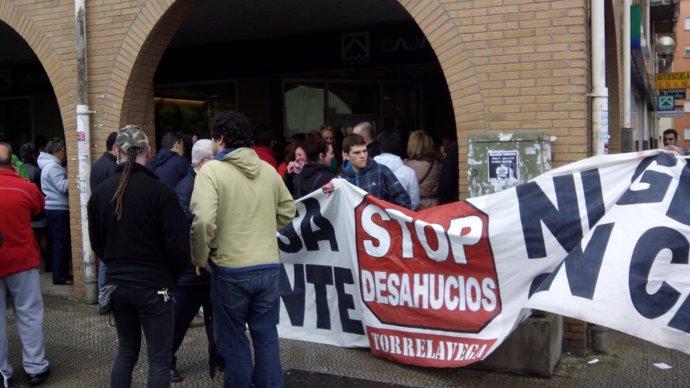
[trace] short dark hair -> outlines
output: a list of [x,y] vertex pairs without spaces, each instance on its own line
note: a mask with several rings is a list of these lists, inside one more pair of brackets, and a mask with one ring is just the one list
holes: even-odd
[[209,121],[209,126],[214,140],[219,140],[222,136],[225,147],[247,147],[251,146],[252,132],[248,118],[243,113],[235,111],[218,111]]
[[47,140],[45,136],[40,134],[34,138],[34,143],[39,150],[44,149],[47,143]]
[[398,156],[402,156],[404,152],[403,142],[402,135],[400,131],[390,130],[386,130],[381,133],[379,140],[379,145],[382,153],[387,153],[394,154]]
[[328,144],[323,138],[319,130],[315,130],[310,132],[306,135],[306,140],[302,142],[301,147],[304,151],[309,162],[315,162],[319,161],[319,154],[323,153],[324,154],[328,153]]
[[668,134],[673,134],[675,140],[678,140],[678,133],[675,129],[671,128],[664,130],[662,137]]
[[190,131],[180,131],[176,133],[181,141],[182,141],[184,149],[182,154],[191,161],[192,148],[194,144],[193,137],[193,133]]
[[20,157],[23,163],[35,163],[36,152],[36,148],[35,144],[31,143],[25,143],[20,147],[19,152]]
[[106,141],[106,151],[112,151],[114,146],[115,145],[118,134],[117,132],[113,132],[109,134]]
[[173,132],[166,132],[161,139],[161,148],[171,150],[177,142],[181,140],[180,136],[177,134]]
[[274,136],[274,130],[267,126],[263,125],[260,125],[255,128],[253,135],[253,144],[256,145],[269,147],[272,145],[272,141]]
[[64,139],[57,137],[52,137],[48,142],[46,146],[45,151],[46,153],[53,154],[62,148],[67,146],[66,145]]
[[349,153],[350,150],[352,146],[355,146],[366,145],[366,143],[364,139],[361,135],[355,134],[350,134],[343,139],[342,148],[344,153]]

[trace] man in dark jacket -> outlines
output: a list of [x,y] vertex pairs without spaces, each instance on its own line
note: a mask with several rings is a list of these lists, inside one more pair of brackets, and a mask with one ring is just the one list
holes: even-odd
[[382,164],[378,164],[374,159],[368,156],[366,143],[363,137],[357,134],[353,134],[346,137],[343,141],[343,157],[345,161],[343,165],[341,176],[349,182],[380,199],[394,203],[402,207],[411,209],[411,200],[409,195],[390,169]]
[[[106,143],[106,150],[104,153],[92,166],[90,178],[90,186],[92,191],[103,181],[114,173],[117,167],[117,151],[115,147],[115,143],[117,136],[117,132],[111,132],[107,138]],[[101,260],[98,270],[98,283],[99,289],[105,283],[105,279],[107,267],[105,263]]]
[[161,143],[161,148],[158,153],[154,156],[146,163],[146,167],[156,174],[159,178],[161,182],[165,184],[173,190],[181,179],[188,173],[189,165],[187,159],[183,158],[184,148],[182,138],[173,132],[164,133]]
[[148,139],[141,128],[129,125],[120,130],[116,141],[121,161],[115,173],[100,184],[93,193],[88,204],[89,234],[93,251],[107,264],[106,284],[118,286],[111,296],[111,304],[118,337],[119,350],[111,373],[111,386],[116,387],[130,386],[133,369],[137,361],[141,345],[141,332],[143,328],[148,350],[148,388],[169,387],[174,311],[170,290],[176,288],[176,283],[190,259],[189,228],[174,191],[158,180],[157,176],[144,166],[148,151]]
[[353,128],[352,133],[359,135],[364,138],[367,149],[368,155],[371,159],[381,154],[380,146],[376,138],[375,130],[371,123],[366,121],[358,124]]
[[117,132],[111,132],[107,138],[106,143],[106,150],[100,158],[92,165],[90,179],[91,190],[93,191],[101,182],[114,173],[117,166],[117,152],[115,147],[115,143],[117,136]]
[[[183,377],[177,369],[176,361],[177,361],[176,353],[182,343],[189,326],[200,307],[203,307],[205,328],[209,344],[209,364],[212,378],[215,374],[215,368],[224,365],[217,353],[213,339],[212,310],[210,295],[210,278],[206,269],[196,268],[190,261],[184,272],[177,281],[177,287],[174,294],[175,298],[175,316],[172,349],[172,358],[170,374],[170,382],[177,382],[182,381]],[[190,225],[194,217],[189,208],[196,175],[205,163],[214,159],[211,139],[201,139],[196,142],[192,148],[191,159],[192,167],[189,172],[178,184],[175,189],[179,202]]]

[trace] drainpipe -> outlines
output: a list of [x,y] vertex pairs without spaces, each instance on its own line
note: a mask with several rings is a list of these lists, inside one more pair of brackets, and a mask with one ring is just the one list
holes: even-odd
[[[591,34],[592,90],[591,95],[592,99],[592,129],[593,155],[603,155],[608,154],[608,142],[609,138],[608,123],[608,92],[605,81],[606,68],[605,53],[605,43],[604,0],[591,0]],[[589,324],[592,337],[592,350],[599,353],[607,351],[608,337],[608,329],[599,325]]]
[[87,304],[97,304],[98,295],[95,258],[90,245],[88,222],[87,205],[90,195],[89,179],[91,166],[90,151],[90,138],[89,134],[90,122],[90,112],[88,104],[86,46],[86,39],[85,0],[75,0],[75,14],[77,45],[77,78],[78,100],[76,108],[77,120],[78,174],[78,185],[80,196],[80,210],[82,230],[82,247],[84,276]]
[[631,113],[631,25],[630,12],[631,4],[631,0],[624,0],[623,3],[623,79],[623,125],[621,129],[621,152],[629,152],[633,151],[632,142]]
[[591,0],[591,37],[592,91],[590,95],[592,99],[592,143],[594,155],[603,155],[608,153],[608,142],[609,138],[608,123],[608,92],[605,81],[605,34],[604,11],[604,0]]

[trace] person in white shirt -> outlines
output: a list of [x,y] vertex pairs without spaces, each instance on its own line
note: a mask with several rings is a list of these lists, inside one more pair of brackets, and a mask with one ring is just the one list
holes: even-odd
[[380,155],[373,157],[377,163],[382,164],[389,168],[400,182],[410,197],[411,203],[411,210],[418,210],[420,202],[420,192],[416,174],[414,170],[404,164],[400,156],[403,151],[403,144],[399,132],[393,132],[388,136],[381,136],[379,143],[381,151]]

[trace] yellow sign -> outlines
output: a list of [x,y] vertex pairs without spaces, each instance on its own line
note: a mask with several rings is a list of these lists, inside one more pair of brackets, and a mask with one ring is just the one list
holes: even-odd
[[685,89],[690,88],[690,72],[676,72],[672,73],[657,73],[656,78],[656,89]]

